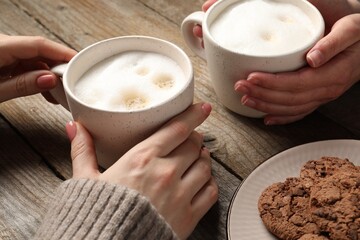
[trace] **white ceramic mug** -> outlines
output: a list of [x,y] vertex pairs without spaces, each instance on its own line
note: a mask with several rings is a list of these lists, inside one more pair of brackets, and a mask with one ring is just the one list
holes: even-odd
[[[94,138],[98,162],[100,166],[107,168],[120,158],[127,151],[141,141],[148,137],[167,121],[187,108],[193,103],[194,89],[193,70],[191,62],[187,55],[177,46],[167,41],[151,37],[141,36],[124,36],[100,41],[80,51],[68,64],[56,66],[52,71],[62,76],[62,85],[51,91],[51,93],[57,101],[70,111],[74,119],[84,125]],[[96,64],[116,54],[122,53],[128,51],[139,51],[152,52],[164,55],[172,59],[179,65],[183,72],[185,77],[185,85],[175,95],[159,104],[147,107],[138,110],[118,111],[103,110],[92,106],[81,101],[74,93],[74,87],[79,78]],[[119,76],[120,80],[126,81]]]
[[[249,74],[256,71],[276,73],[277,72],[292,71],[298,69],[306,64],[305,56],[308,51],[324,34],[324,21],[319,11],[311,4],[306,0],[266,0],[267,2],[284,3],[292,4],[301,9],[305,12],[313,24],[316,32],[310,40],[300,48],[292,49],[286,53],[266,55],[246,53],[229,49],[218,43],[211,34],[210,29],[212,23],[231,5],[250,1],[248,0],[222,0],[217,2],[208,9],[206,13],[199,11],[191,14],[185,18],[181,26],[183,37],[188,46],[199,56],[206,60],[211,79],[215,92],[221,103],[229,109],[239,114],[250,117],[262,117],[267,114],[242,105],[240,101],[242,94],[235,92],[234,85],[237,80],[246,79]],[[204,49],[201,45],[201,41],[193,35],[193,27],[201,24],[203,33]],[[231,32],[228,32],[228,37],[231,38]],[[233,22],[235,27],[237,22]],[[256,10],[254,14],[258,14]],[[250,25],[251,20],[248,20]]]

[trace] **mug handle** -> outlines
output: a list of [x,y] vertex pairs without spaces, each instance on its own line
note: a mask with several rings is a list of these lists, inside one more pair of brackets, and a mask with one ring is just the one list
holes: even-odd
[[[69,111],[71,111],[70,110],[65,93],[62,81],[62,78],[60,78],[61,80],[57,86],[49,91],[53,98],[66,109]],[[68,63],[64,63],[56,66],[50,69],[53,73],[61,77],[62,77],[65,72],[67,68]]]
[[184,39],[189,48],[196,54],[200,57],[206,60],[205,50],[204,49],[201,45],[201,40],[195,36],[193,34],[193,28],[196,24],[201,26],[205,15],[205,13],[201,11],[198,11],[191,14],[184,19],[181,26],[181,31]]

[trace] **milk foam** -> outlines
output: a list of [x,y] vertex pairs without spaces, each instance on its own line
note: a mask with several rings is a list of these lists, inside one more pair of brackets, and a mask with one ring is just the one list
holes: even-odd
[[225,48],[237,52],[252,55],[270,55],[287,53],[307,45],[315,34],[315,27],[308,15],[298,7],[288,3],[264,0],[247,0],[228,6],[214,21],[210,27],[210,32],[215,41]]
[[94,66],[82,76],[76,84],[74,90],[74,94],[83,102],[94,107],[101,109],[115,111],[126,111],[137,110],[153,106],[165,101],[178,93],[185,86],[185,77],[184,73],[180,67],[175,61],[168,57],[157,53],[138,51],[129,51],[114,56],[102,61]]

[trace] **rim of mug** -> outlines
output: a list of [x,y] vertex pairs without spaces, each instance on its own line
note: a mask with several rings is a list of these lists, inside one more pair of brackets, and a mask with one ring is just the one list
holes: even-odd
[[220,45],[214,38],[210,33],[210,26],[212,22],[209,24],[210,15],[215,14],[214,9],[221,7],[224,8],[220,9],[218,14],[225,10],[229,6],[238,2],[247,1],[250,0],[219,0],[213,4],[205,13],[204,19],[205,19],[204,23],[202,27],[204,32],[204,36],[215,45],[227,52],[235,54],[239,54],[244,56],[258,58],[267,58],[269,59],[282,57],[287,56],[298,53],[298,52],[307,51],[311,49],[317,41],[318,41],[324,36],[325,30],[325,23],[321,13],[315,6],[306,0],[273,0],[276,2],[295,2],[299,3],[300,2],[306,6],[313,11],[316,15],[318,19],[319,23],[319,28],[315,35],[311,39],[308,43],[302,46],[291,51],[285,53],[268,55],[263,55],[249,54],[231,50]]
[[[114,113],[139,113],[155,109],[161,106],[165,103],[171,102],[185,91],[189,87],[194,84],[194,72],[191,60],[184,50],[177,45],[167,40],[162,39],[150,36],[140,35],[129,35],[125,36],[121,36],[105,39],[94,43],[89,45],[78,52],[69,62],[64,73],[62,82],[66,95],[68,95],[79,104],[86,106],[88,108],[103,112]],[[147,107],[139,109],[129,110],[116,110],[104,109],[92,106],[79,99],[74,93],[72,89],[69,85],[68,81],[64,81],[65,77],[67,80],[68,76],[70,67],[82,58],[82,55],[94,48],[96,46],[106,44],[107,42],[116,41],[128,40],[130,39],[135,39],[137,40],[144,39],[167,45],[177,51],[180,57],[184,59],[185,64],[189,70],[187,74],[184,70],[184,73],[186,82],[180,90],[175,94],[169,98],[154,105]],[[123,52],[117,52],[113,56]],[[178,64],[171,56],[166,56],[174,60]],[[102,61],[111,56],[109,56],[101,60]],[[157,54],[159,52],[153,51]],[[184,69],[181,67],[182,71]],[[99,63],[100,61],[96,63],[95,64]]]

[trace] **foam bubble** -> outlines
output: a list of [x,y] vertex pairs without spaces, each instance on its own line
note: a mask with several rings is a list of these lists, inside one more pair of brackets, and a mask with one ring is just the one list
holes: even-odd
[[174,82],[175,80],[173,76],[169,74],[160,73],[160,74],[155,75],[153,78],[153,83],[158,87],[162,89],[169,89],[173,87],[175,83]]
[[150,69],[146,68],[148,67],[143,66],[141,67],[140,67],[135,70],[138,75],[143,76],[147,75],[150,71]]

